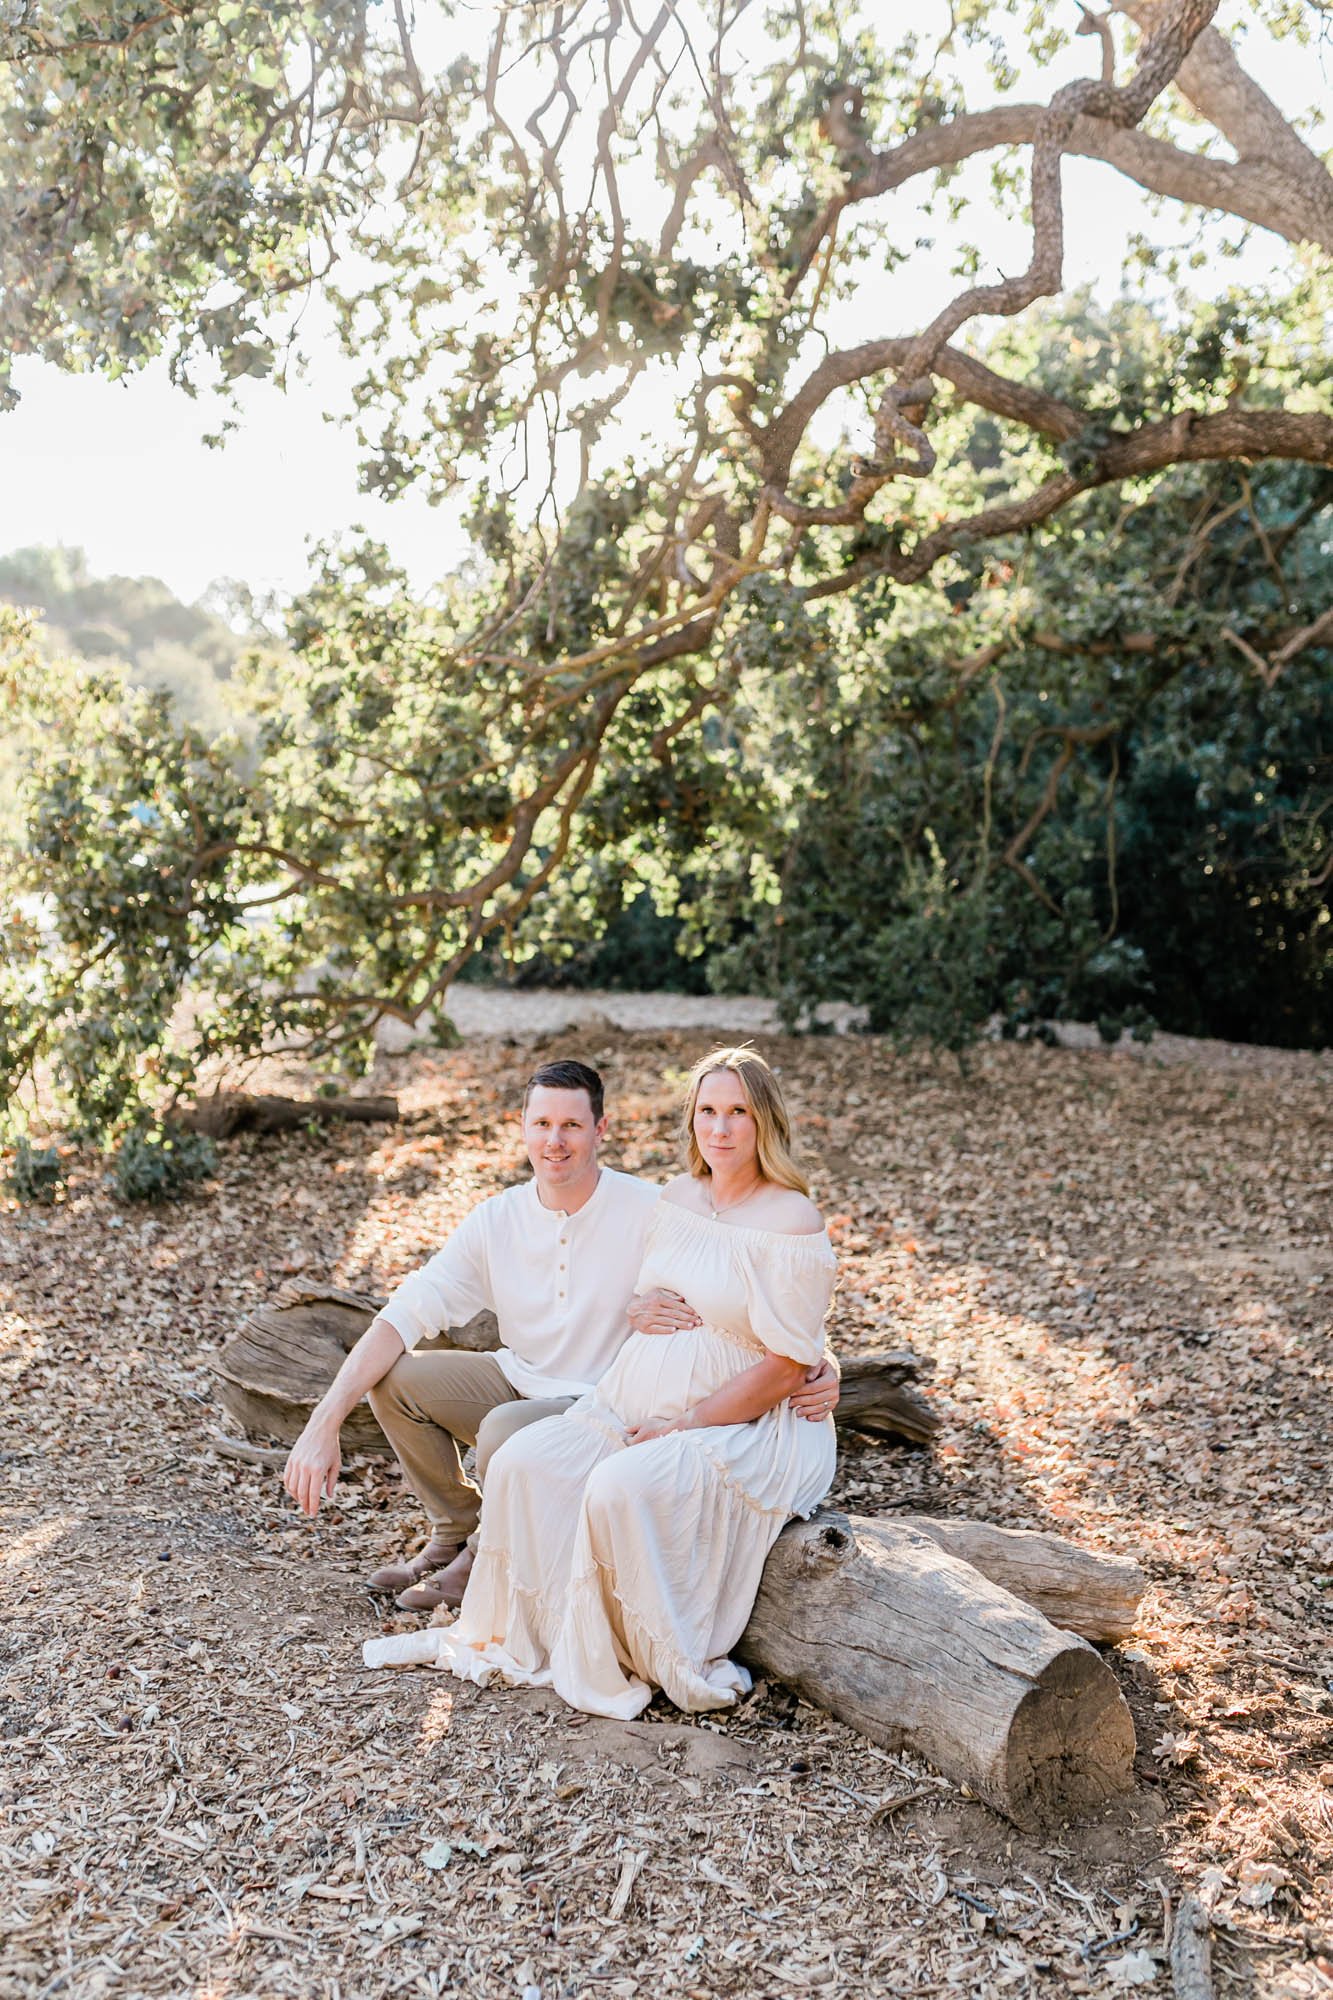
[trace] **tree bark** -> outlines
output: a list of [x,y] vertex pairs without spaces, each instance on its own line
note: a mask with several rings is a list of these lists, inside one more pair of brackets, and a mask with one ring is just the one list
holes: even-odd
[[879,1437],[896,1437],[917,1445],[927,1443],[940,1426],[941,1418],[914,1383],[922,1370],[921,1359],[907,1349],[856,1354],[841,1362],[841,1395],[834,1416],[839,1428]]
[[189,1128],[217,1139],[229,1139],[237,1130],[253,1130],[266,1133],[297,1129],[313,1120],[320,1122],[343,1120],[366,1122],[397,1122],[399,1115],[397,1099],[389,1096],[324,1097],[302,1100],[287,1097],[222,1091],[203,1098],[179,1116],[179,1122]]
[[1064,1631],[912,1526],[824,1512],[784,1530],[768,1559],[752,1616],[738,1650],[754,1666],[794,1687],[814,1703],[890,1749],[913,1751],[1022,1826],[1090,1810],[1130,1787],[1135,1741],[1132,1719],[1113,1675],[1088,1642]]
[[1171,1936],[1170,1967],[1175,2000],[1214,2000],[1211,1966],[1210,1930],[1208,1916],[1194,1894],[1185,1894],[1177,1910]]
[[[1236,131],[1242,122],[1246,144],[1235,161],[1185,149],[1136,128],[1123,129],[1094,116],[1077,118],[1065,143],[1066,152],[1104,162],[1155,195],[1236,217],[1271,231],[1294,243],[1308,241],[1333,249],[1333,188],[1327,170],[1241,69],[1221,36],[1206,29],[1176,80],[1182,87],[1187,70],[1195,89],[1185,91],[1200,109],[1207,94],[1206,117],[1221,129],[1224,116]],[[848,201],[864,201],[995,148],[1025,146],[1034,142],[1045,106],[1025,102],[967,112],[916,133],[876,155],[868,155],[864,169],[848,184]],[[1245,86],[1243,113],[1237,100],[1224,105],[1217,45]],[[1281,144],[1283,159],[1277,167],[1264,151],[1263,139]],[[1210,33],[1209,55],[1197,63],[1192,60]]]
[[986,1522],[907,1515],[894,1517],[888,1525],[910,1529],[929,1538],[938,1547],[972,1566],[988,1579],[1043,1614],[1052,1624],[1096,1644],[1118,1644],[1133,1631],[1146,1583],[1142,1568],[1130,1558],[1089,1551],[1050,1533],[1002,1528]]
[[[1321,158],[1306,144],[1295,127],[1242,66],[1229,40],[1213,25],[1204,29],[1180,64],[1174,84],[1180,93],[1223,137],[1237,154],[1237,166],[1268,183],[1270,214],[1249,215],[1243,207],[1234,211],[1276,229],[1296,242],[1306,238],[1333,250],[1333,182]],[[1117,0],[1118,10],[1130,15],[1147,34],[1153,31],[1163,13],[1163,0]],[[1268,219],[1280,214],[1291,220]]]

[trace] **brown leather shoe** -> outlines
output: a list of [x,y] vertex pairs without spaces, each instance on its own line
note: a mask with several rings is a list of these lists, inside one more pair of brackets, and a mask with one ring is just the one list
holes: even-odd
[[367,1578],[367,1587],[374,1592],[389,1594],[401,1592],[453,1560],[459,1552],[460,1545],[458,1541],[432,1538],[415,1558],[403,1563],[382,1567]]
[[415,1611],[433,1611],[443,1606],[457,1609],[461,1604],[474,1559],[472,1550],[464,1546],[446,1566],[439,1568],[400,1594],[395,1601],[400,1608]]

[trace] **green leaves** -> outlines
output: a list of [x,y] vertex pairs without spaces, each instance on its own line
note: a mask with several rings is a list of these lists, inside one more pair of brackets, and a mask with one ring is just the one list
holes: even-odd
[[[361,9],[342,4],[313,10],[291,1],[152,13],[124,0],[90,11],[77,0],[58,1],[0,28],[0,285],[0,335],[8,352],[119,373],[165,350],[179,380],[192,381],[201,356],[212,349],[223,363],[223,380],[268,372],[281,300],[310,278],[309,242],[345,212],[348,193],[335,176],[302,155],[299,104],[305,91],[345,90],[358,53]],[[365,149],[353,136],[344,150],[349,168]]]
[[[26,743],[4,983],[16,1090],[46,1063],[82,1130],[128,1129],[202,1058],[289,1042],[341,1066],[367,1058],[377,1018],[431,1007],[486,938],[515,962],[569,955],[645,888],[717,979],[756,981],[791,1002],[859,993],[881,1018],[975,1024],[979,1008],[1137,1007],[1165,989],[1161,959],[1116,948],[1126,909],[1116,873],[1135,825],[1167,837],[1152,802],[1192,787],[1195,817],[1171,804],[1173,866],[1232,886],[1260,853],[1270,919],[1304,1004],[1320,980],[1309,880],[1319,879],[1324,740],[1300,764],[1281,704],[1298,685],[1322,724],[1322,651],[1260,693],[1253,674],[1328,597],[1315,476],[1178,471],[1169,489],[1143,478],[1017,536],[1144,425],[1182,452],[1196,416],[1246,406],[1245,457],[1278,404],[1304,425],[1291,450],[1319,455],[1326,278],[1309,263],[1287,297],[1174,298],[1169,326],[1126,298],[1104,313],[1084,296],[1004,324],[989,353],[1001,383],[954,364],[922,401],[936,468],[877,486],[876,414],[894,371],[883,346],[884,276],[910,302],[913,248],[890,196],[906,176],[943,228],[963,219],[981,182],[959,171],[978,98],[1063,55],[1078,23],[1065,9],[963,0],[938,43],[869,9],[805,0],[723,22],[709,73],[669,7],[641,26],[624,10],[491,10],[485,49],[454,53],[484,17],[447,14],[447,60],[412,44],[401,9],[282,0],[156,12],[134,0],[59,0],[0,29],[0,264],[0,350],[118,374],[162,353],[184,387],[287,373],[293,313],[318,291],[349,361],[367,492],[459,498],[474,539],[467,566],[422,604],[378,546],[331,554],[290,620],[285,656],[244,674],[254,740],[201,746],[172,704],[69,661],[34,674],[30,639],[8,633]],[[991,191],[1012,212],[1028,186],[1007,152]],[[957,270],[988,269],[985,207]],[[1183,958],[1189,923],[1159,914],[1152,928]],[[1027,400],[1034,383],[1083,414]]]
[[1316,616],[1333,587],[1328,538],[1333,486],[1320,471],[1271,466],[1242,475],[1223,468],[1182,468],[1134,506],[1093,495],[1031,547],[1005,543],[956,564],[948,585],[953,611],[876,586],[822,610],[823,647],[747,688],[745,759],[768,786],[757,839],[782,888],[775,905],[732,870],[729,897],[704,897],[707,924],[724,947],[713,968],[731,986],[779,992],[791,1020],[806,1020],[819,1000],[860,1000],[877,1029],[961,1049],[994,1014],[1025,1035],[1052,1018],[1098,1019],[1110,1034],[1155,1020],[1180,1031],[1321,1046],[1333,1038],[1333,943],[1325,825],[1333,796],[1333,648],[1312,645],[1266,688],[1228,632],[1290,631]]
[[121,1199],[134,1202],[159,1203],[181,1199],[190,1185],[211,1175],[217,1167],[217,1150],[211,1138],[169,1124],[160,1127],[128,1132],[116,1150],[114,1168],[115,1187]]

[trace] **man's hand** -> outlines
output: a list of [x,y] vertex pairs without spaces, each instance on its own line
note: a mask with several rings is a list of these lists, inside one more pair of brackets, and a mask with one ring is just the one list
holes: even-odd
[[304,1513],[312,1519],[317,1515],[322,1497],[332,1499],[341,1467],[339,1436],[342,1423],[367,1392],[380,1382],[404,1353],[404,1341],[391,1322],[377,1315],[350,1351],[290,1453],[283,1471],[283,1485]]
[[838,1373],[827,1356],[819,1366],[808,1371],[806,1383],[789,1397],[790,1407],[797,1415],[812,1421],[821,1421],[835,1410],[840,1397],[840,1383]]
[[665,1289],[656,1289],[631,1298],[626,1313],[633,1332],[652,1335],[670,1334],[694,1328],[702,1324],[701,1318],[680,1294]]
[[283,1471],[283,1485],[304,1513],[312,1518],[317,1515],[322,1497],[332,1499],[341,1467],[341,1458],[338,1427],[328,1428],[312,1419],[292,1448]]

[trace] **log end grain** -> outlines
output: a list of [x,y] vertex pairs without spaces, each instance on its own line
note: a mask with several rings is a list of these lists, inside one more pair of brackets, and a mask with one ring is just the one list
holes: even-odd
[[1020,1824],[1038,1824],[1058,1816],[1078,1816],[1090,1813],[1131,1788],[1135,1738],[1132,1720],[1113,1673],[1090,1648],[1070,1646],[1049,1662],[1016,1710],[1006,1745],[1005,1807]]

